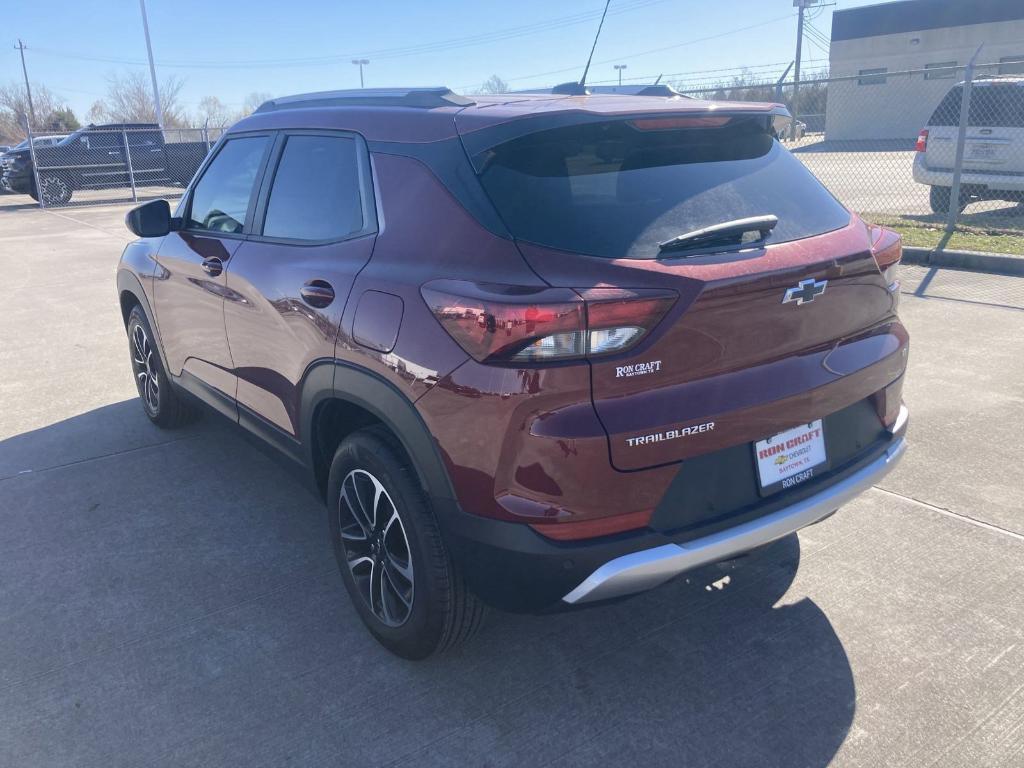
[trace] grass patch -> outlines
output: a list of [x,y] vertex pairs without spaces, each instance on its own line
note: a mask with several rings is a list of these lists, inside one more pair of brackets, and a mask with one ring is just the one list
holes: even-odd
[[[956,231],[945,246],[945,250],[960,250],[1024,256],[1024,214],[1012,217],[1004,213],[985,212],[976,214],[967,213],[963,217],[965,223],[959,224]],[[945,235],[945,218],[938,215],[918,215],[864,214],[864,218],[872,223],[892,229],[900,233],[905,246],[936,248]]]

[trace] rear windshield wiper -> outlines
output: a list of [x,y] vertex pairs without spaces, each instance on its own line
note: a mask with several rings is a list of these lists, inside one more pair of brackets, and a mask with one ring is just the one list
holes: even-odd
[[[711,247],[749,246],[752,247],[763,243],[778,223],[778,217],[769,214],[729,221],[689,232],[659,243],[659,251],[663,253],[704,249]],[[744,235],[757,231],[760,236],[756,239],[744,241]]]

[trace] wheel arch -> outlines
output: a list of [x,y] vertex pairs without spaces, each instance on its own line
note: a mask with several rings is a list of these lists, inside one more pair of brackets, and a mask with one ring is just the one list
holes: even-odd
[[[366,369],[335,360],[325,360],[313,365],[305,377],[302,394],[302,427],[304,459],[312,471],[321,496],[325,495],[327,473],[335,450],[341,439],[357,429],[379,423],[394,436],[409,460],[426,494],[436,503],[454,500],[452,485],[435,440],[413,403],[393,384],[381,376]],[[340,411],[343,424],[334,423]]]
[[156,341],[156,347],[165,371],[169,370],[162,346],[162,341],[157,323],[146,293],[138,276],[129,270],[122,268],[118,270],[116,282],[119,304],[124,324],[127,329],[129,315],[134,306],[139,306],[145,314]]

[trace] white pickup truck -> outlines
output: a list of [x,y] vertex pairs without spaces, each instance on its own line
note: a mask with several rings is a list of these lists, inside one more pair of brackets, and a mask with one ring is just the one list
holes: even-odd
[[[959,204],[961,210],[974,200],[1004,200],[1024,203],[1024,77],[1002,77],[974,81],[972,85]],[[930,206],[935,213],[943,213],[949,210],[964,84],[960,82],[949,91],[919,135],[913,167],[913,180],[930,186]]]

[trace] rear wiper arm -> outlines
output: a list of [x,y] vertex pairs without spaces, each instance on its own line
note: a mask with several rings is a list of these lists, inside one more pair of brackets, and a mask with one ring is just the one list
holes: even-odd
[[[778,223],[778,217],[771,214],[745,218],[722,223],[689,232],[659,243],[660,252],[687,250],[716,246],[735,246],[744,245],[754,246],[764,242]],[[744,242],[742,236],[751,232],[758,232],[761,236],[756,240]]]

